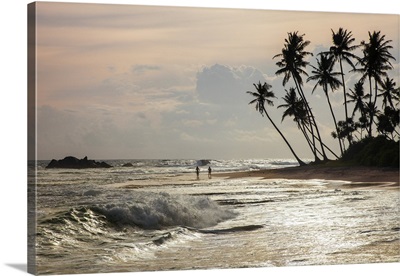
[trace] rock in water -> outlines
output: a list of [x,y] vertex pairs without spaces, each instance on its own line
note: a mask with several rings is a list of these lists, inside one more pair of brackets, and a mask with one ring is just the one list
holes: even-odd
[[97,162],[93,160],[89,160],[86,155],[83,159],[79,159],[75,157],[71,156],[68,156],[63,159],[59,160],[57,160],[53,159],[47,166],[46,168],[70,168],[75,169],[96,168],[108,168],[112,167],[112,166],[104,162]]

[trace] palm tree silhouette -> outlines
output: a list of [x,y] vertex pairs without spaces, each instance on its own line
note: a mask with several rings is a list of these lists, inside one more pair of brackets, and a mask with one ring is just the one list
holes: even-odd
[[285,86],[289,79],[293,78],[296,88],[299,93],[301,100],[303,101],[306,108],[308,119],[311,123],[310,126],[311,134],[313,138],[313,146],[316,147],[314,129],[317,133],[318,139],[320,141],[322,153],[324,160],[328,160],[324,150],[323,144],[315,118],[309,105],[302,88],[303,82],[302,75],[308,76],[307,72],[303,69],[310,63],[304,60],[308,56],[313,54],[304,50],[310,43],[310,41],[304,40],[304,34],[299,36],[297,31],[292,33],[288,33],[288,37],[285,41],[284,47],[281,51],[281,53],[274,56],[273,59],[281,56],[281,60],[276,63],[276,65],[281,68],[274,73],[277,75],[284,75],[283,84]]
[[282,117],[282,121],[288,116],[293,116],[296,123],[302,125],[307,123],[308,124],[309,123],[307,119],[306,112],[303,102],[303,101],[298,98],[296,93],[295,88],[291,87],[288,92],[285,88],[286,94],[286,95],[282,98],[286,104],[279,105],[278,108],[282,108],[283,107],[287,109],[284,112]]
[[[282,99],[287,103],[278,106],[279,109],[283,107],[287,109],[283,112],[282,121],[288,116],[293,116],[295,121],[299,128],[302,132],[313,153],[316,160],[318,160],[317,153],[322,155],[319,149],[314,147],[310,138],[307,133],[311,133],[310,128],[310,122],[308,121],[307,112],[304,105],[303,101],[297,97],[296,92],[294,88],[290,88],[289,91],[285,90],[287,93]],[[323,147],[325,148],[333,155],[338,159],[339,158],[329,147],[319,140],[316,136],[312,137],[322,143]]]
[[393,108],[394,108],[393,100],[399,101],[399,97],[396,93],[396,89],[395,88],[396,84],[393,79],[389,79],[389,77],[386,77],[385,81],[381,84],[382,89],[378,89],[383,93],[379,94],[378,93],[378,97],[383,97],[382,106],[382,107],[386,107],[389,106]]
[[[327,54],[320,54],[320,60],[317,59],[317,67],[311,65],[311,67],[315,69],[312,71],[313,75],[308,78],[307,82],[312,80],[317,82],[313,88],[312,93],[314,92],[317,86],[321,86],[325,94],[331,113],[337,133],[339,132],[338,127],[335,115],[331,104],[330,99],[328,92],[328,87],[330,87],[333,92],[343,84],[334,76],[340,75],[340,72],[333,72],[334,61],[333,63],[334,56],[330,56],[329,58]],[[342,140],[338,138],[341,154],[343,154]]]
[[364,102],[368,97],[369,99],[369,94],[365,95],[362,79],[354,85],[354,90],[350,89],[350,93],[346,93],[349,98],[349,100],[347,100],[347,103],[355,103],[355,105],[352,114],[353,118],[355,114],[358,110],[362,116],[366,115],[365,114],[365,102]]
[[291,87],[288,92],[285,88],[286,94],[283,98],[285,104],[278,105],[278,108],[286,108],[283,113],[282,118],[282,122],[287,116],[292,117],[293,115],[293,120],[302,132],[315,157],[316,155],[316,149],[313,147],[312,142],[307,134],[305,125],[309,123],[307,116],[307,112],[305,108],[302,100],[298,98],[296,93],[295,88]]
[[369,94],[365,95],[363,83],[363,80],[359,80],[354,86],[354,90],[350,89],[350,93],[346,93],[348,98],[347,103],[354,103],[354,108],[352,112],[352,117],[354,121],[355,112],[359,111],[361,116],[356,124],[355,123],[356,127],[361,129],[360,133],[361,137],[359,138],[362,138],[362,129],[363,129],[367,128],[368,124],[367,123],[366,104],[365,100],[369,98]]
[[[363,80],[368,77],[370,90],[370,101],[369,101],[372,106],[368,106],[370,110],[374,110],[378,94],[378,84],[383,84],[382,77],[387,77],[387,71],[393,68],[390,59],[395,60],[395,58],[390,54],[389,50],[393,48],[389,43],[393,40],[385,40],[385,35],[381,35],[380,31],[374,31],[372,34],[368,31],[369,37],[369,42],[363,41],[361,42],[362,50],[364,56],[359,60],[358,64],[361,64],[362,68],[355,70],[363,73],[362,78]],[[369,124],[368,135],[372,137],[372,126],[374,117],[374,113],[372,111]],[[372,83],[372,79],[374,79],[374,84],[375,88],[373,94]],[[374,100],[372,100],[372,96],[374,93]]]
[[273,58],[282,57],[281,61],[277,62],[276,65],[281,68],[274,74],[279,75],[284,74],[283,85],[285,85],[289,81],[290,77],[293,77],[297,89],[300,89],[297,87],[303,84],[301,75],[305,75],[308,76],[307,72],[303,70],[310,62],[303,60],[308,56],[313,54],[304,50],[310,43],[310,41],[304,40],[304,34],[299,36],[297,31],[292,33],[288,33],[288,38],[284,40],[286,41],[281,53],[274,56]]
[[388,138],[390,133],[391,137],[391,141],[392,139],[394,142],[394,137],[393,133],[399,134],[400,133],[396,131],[396,126],[400,125],[399,124],[400,111],[390,106],[386,106],[384,110],[384,113],[382,114],[377,115],[378,122],[377,125],[377,130]]
[[286,95],[282,98],[285,103],[278,106],[278,108],[286,108],[283,113],[282,118],[282,122],[287,116],[292,117],[297,126],[302,132],[307,141],[308,145],[311,147],[311,151],[315,154],[315,150],[312,145],[312,143],[305,129],[304,125],[309,123],[307,116],[307,112],[304,106],[303,101],[298,98],[296,92],[295,88],[291,87],[290,86],[289,91],[285,89]]
[[350,46],[356,40],[352,36],[352,32],[342,29],[344,28],[340,28],[336,33],[331,29],[332,33],[332,38],[333,46],[331,46],[329,51],[320,54],[325,54],[329,53],[333,58],[335,62],[339,62],[342,81],[345,110],[345,117],[346,121],[349,117],[348,114],[346,94],[346,89],[344,77],[343,66],[343,60],[350,65],[355,69],[352,59],[360,59],[355,55],[350,52],[353,51],[360,46],[356,45]]
[[255,107],[257,111],[259,111],[262,116],[266,115],[269,120],[276,130],[278,132],[289,148],[291,152],[301,167],[302,166],[306,165],[296,154],[291,146],[283,134],[276,125],[271,118],[268,113],[265,107],[265,103],[266,103],[271,106],[273,106],[273,101],[269,99],[271,98],[275,98],[274,92],[270,91],[270,90],[272,86],[266,83],[266,81],[262,85],[260,81],[258,84],[253,84],[256,89],[256,92],[249,91],[245,92],[253,96],[254,98],[253,100],[248,103],[251,104],[255,104]]
[[372,135],[372,125],[374,122],[374,118],[382,113],[380,111],[373,102],[369,102],[365,104],[365,113],[368,120],[368,126],[367,124],[368,130],[368,136],[371,137]]

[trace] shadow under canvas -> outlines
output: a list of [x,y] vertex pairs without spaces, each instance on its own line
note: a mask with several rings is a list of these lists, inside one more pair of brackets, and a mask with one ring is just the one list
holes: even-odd
[[23,272],[27,272],[27,264],[25,263],[9,263],[11,264],[6,264],[6,265],[15,269]]

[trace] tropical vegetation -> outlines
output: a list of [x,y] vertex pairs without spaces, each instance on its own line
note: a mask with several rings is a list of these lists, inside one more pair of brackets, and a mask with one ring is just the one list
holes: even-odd
[[[399,166],[399,144],[400,112],[399,107],[400,87],[396,87],[396,82],[389,76],[388,72],[394,69],[392,62],[396,60],[391,53],[392,48],[392,40],[388,40],[380,31],[368,32],[368,39],[357,44],[352,32],[340,27],[337,31],[332,30],[332,46],[326,50],[314,55],[306,49],[312,43],[306,39],[305,35],[298,32],[289,32],[280,53],[273,56],[278,68],[275,73],[278,77],[283,76],[282,85],[286,94],[281,97],[284,102],[276,107],[283,110],[281,121],[288,117],[292,118],[310,150],[315,163],[328,162],[331,158],[356,162],[364,165]],[[270,84],[260,82],[254,85],[256,92],[247,91],[253,98],[249,104],[255,104],[255,108],[263,116],[265,115],[284,141],[292,154],[301,166],[307,164],[299,158],[287,139],[268,113],[265,105],[274,106],[275,95]],[[326,99],[332,120],[332,130],[331,137],[337,140],[339,152],[335,152],[323,141],[327,137],[322,137],[319,123],[307,97],[312,97],[316,91],[322,94]],[[340,114],[331,101],[331,94],[341,89],[344,114]],[[305,82],[313,85],[312,89],[305,85]]]

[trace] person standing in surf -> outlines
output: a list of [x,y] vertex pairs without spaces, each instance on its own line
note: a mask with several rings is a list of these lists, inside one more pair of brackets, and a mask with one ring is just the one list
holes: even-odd
[[196,171],[197,179],[199,179],[199,172],[200,170],[198,166],[196,166]]
[[212,170],[210,166],[209,165],[208,172],[208,178],[211,179],[211,174]]

